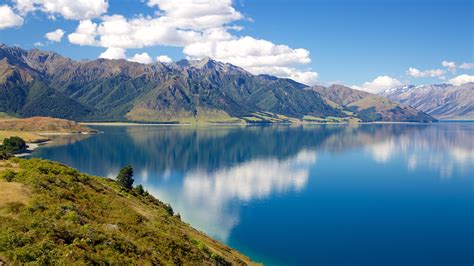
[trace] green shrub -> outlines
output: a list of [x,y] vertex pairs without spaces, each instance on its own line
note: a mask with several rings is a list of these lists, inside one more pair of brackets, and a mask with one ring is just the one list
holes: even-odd
[[9,138],[5,138],[3,141],[2,149],[7,152],[16,152],[24,150],[27,148],[26,142],[22,139],[19,137],[13,136]]
[[139,195],[145,195],[145,191],[142,185],[139,185],[134,188],[134,192]]
[[130,166],[126,166],[121,169],[116,179],[120,186],[125,189],[129,190],[132,189],[134,180],[133,177],[133,168]]
[[2,177],[5,181],[10,182],[13,180],[16,174],[16,173],[11,170],[7,170],[2,173]]
[[12,157],[12,154],[11,153],[4,150],[3,149],[0,145],[0,160],[7,160]]
[[170,204],[169,203],[165,205],[165,208],[168,213],[168,214],[173,215],[174,215],[174,212]]

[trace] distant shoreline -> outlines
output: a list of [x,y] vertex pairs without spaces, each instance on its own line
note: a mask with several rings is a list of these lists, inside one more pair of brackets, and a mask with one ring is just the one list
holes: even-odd
[[270,123],[260,122],[262,123],[152,123],[130,122],[79,122],[79,124],[89,126],[239,126],[272,125],[348,125],[371,124],[425,124],[423,125],[431,124],[435,124],[441,122],[474,122],[474,121],[470,120],[440,120],[435,122],[411,122],[389,121],[362,122],[311,122],[289,123],[278,122]]
[[[15,157],[24,157],[29,155],[33,153],[35,150],[44,145],[54,142],[54,139],[48,138],[32,142],[26,142],[27,148],[27,149],[18,154],[14,154]],[[49,136],[61,136],[82,135],[93,135],[99,133],[96,131],[93,131],[89,132],[68,132],[70,133],[64,132],[33,132],[36,134],[40,136],[46,137]]]

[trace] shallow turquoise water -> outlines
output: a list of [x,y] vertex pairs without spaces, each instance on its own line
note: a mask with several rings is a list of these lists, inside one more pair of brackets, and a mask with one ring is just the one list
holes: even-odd
[[474,265],[474,123],[437,123],[428,125],[411,124],[300,126],[216,126],[212,127],[166,126],[94,127],[104,132],[93,136],[65,137],[40,149],[32,155],[61,162],[91,174],[110,177],[114,177],[122,166],[130,164],[134,167],[137,182],[164,202],[169,202],[185,221],[214,237],[269,265]]

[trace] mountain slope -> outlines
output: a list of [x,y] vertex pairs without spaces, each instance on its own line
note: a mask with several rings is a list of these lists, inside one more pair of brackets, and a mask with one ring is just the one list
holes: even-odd
[[[381,115],[369,116],[363,112],[346,112],[357,108],[345,106],[347,99],[338,103],[321,96],[321,92],[289,79],[283,79],[265,75],[253,75],[241,68],[207,58],[197,61],[184,60],[170,64],[142,64],[121,60],[100,59],[89,61],[75,61],[55,53],[42,51],[35,49],[27,51],[19,48],[0,45],[0,112],[14,113],[24,116],[50,116],[85,121],[117,121],[186,122],[190,123],[203,122],[300,122],[309,118],[313,121],[347,121],[356,117],[364,121],[372,121],[396,119],[398,121],[426,121],[425,117],[417,117],[404,111],[395,116]],[[370,113],[378,113],[379,109],[373,109]]]
[[85,175],[76,170],[60,164],[37,159],[23,160],[13,159],[8,162],[0,162],[0,176],[4,176],[5,171],[14,171],[12,183],[0,179],[0,264],[4,261],[13,265],[27,264],[92,265],[144,265],[148,264],[161,265],[238,265],[251,264],[250,260],[236,251],[212,239],[181,221],[173,212],[171,208],[149,195],[138,190],[124,191],[113,180]]
[[425,112],[440,119],[474,119],[474,83],[467,83],[467,84],[456,86],[448,84],[438,84],[422,86],[407,86],[385,91],[380,94],[397,102],[408,105]]
[[24,116],[54,116],[60,118],[69,118],[74,119],[86,116],[91,113],[91,109],[71,98],[45,84],[40,74],[23,61],[23,50],[16,48],[0,48],[0,108],[1,112],[14,113]]
[[430,122],[435,120],[434,118],[409,106],[396,103],[385,97],[353,89],[340,85],[333,85],[329,87],[315,86],[311,88],[331,101],[354,113],[354,115],[360,118],[364,121],[380,121],[421,122]]

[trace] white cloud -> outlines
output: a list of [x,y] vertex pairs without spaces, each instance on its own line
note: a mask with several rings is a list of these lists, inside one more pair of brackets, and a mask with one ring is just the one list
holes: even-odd
[[137,54],[139,53],[135,54],[132,58],[127,59],[128,61],[135,62],[143,64],[151,64],[153,62],[152,58],[147,54],[149,53],[143,52],[145,53]]
[[45,38],[51,41],[56,42],[60,42],[65,32],[61,29],[57,29],[57,30],[50,32],[49,32],[45,34]]
[[24,21],[22,17],[14,13],[10,6],[6,5],[1,5],[0,8],[0,30],[3,29],[7,28],[20,26],[22,25]]
[[280,77],[291,78],[304,83],[314,84],[318,73],[309,71],[300,71],[290,66],[301,64],[307,64],[311,62],[309,55],[309,51],[305,49],[293,49],[285,45],[278,45],[266,40],[258,39],[248,36],[239,38],[233,38],[225,40],[210,40],[202,42],[196,42],[184,47],[183,52],[191,58],[203,58],[207,56],[211,57],[219,61],[225,62],[240,66],[255,74],[272,74]]
[[99,17],[103,14],[107,12],[108,6],[108,0],[60,0],[62,1],[54,0],[14,0],[16,7],[21,13],[25,14],[29,12],[40,11],[44,12],[51,15],[58,14],[62,16],[67,19],[78,20],[90,19],[92,18]]
[[41,47],[45,45],[41,42],[36,42],[35,41],[34,46],[39,47]]
[[369,82],[365,82],[362,86],[352,86],[353,89],[361,90],[376,94],[386,90],[398,87],[402,85],[402,83],[398,80],[385,75],[386,76],[379,76],[373,80]]
[[148,0],[148,6],[157,6],[166,15],[162,17],[165,23],[169,23],[178,28],[183,28],[197,30],[201,30],[221,26],[231,22],[243,19],[243,15],[232,7],[232,0],[202,0],[198,1],[182,0]]
[[98,25],[97,34],[100,36],[99,45],[103,47],[118,47],[126,49],[131,48],[140,48],[158,45],[171,46],[176,46],[180,47],[197,40],[200,36],[199,32],[189,30],[179,29],[163,21],[162,17],[150,19],[151,18],[140,17],[126,20],[126,18],[120,15],[114,15],[112,16],[104,16],[102,22]]
[[448,83],[455,85],[462,85],[467,83],[474,82],[474,75],[471,75],[463,74],[449,80]]
[[292,79],[298,82],[308,85],[314,85],[317,83],[318,73],[311,71],[302,71],[292,67],[276,67],[272,66],[256,67],[249,66],[247,67],[243,67],[254,74],[270,74],[279,77]]
[[126,49],[111,47],[104,52],[100,54],[99,58],[112,59],[126,59],[125,50]]
[[68,35],[68,39],[71,43],[81,45],[96,45],[97,43],[96,39],[95,39],[97,35],[97,24],[92,22],[91,20],[81,20],[75,32]]
[[416,78],[427,77],[437,77],[442,76],[447,72],[445,71],[440,69],[436,69],[432,70],[421,71],[415,68],[411,67],[406,71],[407,76],[408,75]]
[[474,63],[464,63],[460,65],[459,68],[467,70],[470,69],[474,68]]
[[457,67],[455,63],[456,62],[448,61],[444,60],[446,61],[442,61],[442,66],[448,68],[449,71],[454,72],[455,72],[455,71]]
[[228,26],[227,24],[244,19],[244,16],[233,8],[231,0],[202,0],[198,1],[180,0],[149,0],[148,5],[152,7],[158,7],[159,11],[155,17],[143,16],[128,19],[121,15],[103,16],[98,24],[82,21],[76,31],[68,36],[71,43],[82,45],[92,45],[107,48],[120,48],[125,49],[151,47],[157,45],[183,47],[183,52],[188,58],[197,59],[208,57],[242,67],[255,74],[263,73],[293,79],[311,85],[315,83],[318,73],[311,71],[298,69],[298,65],[303,65],[311,62],[308,49],[292,49],[286,45],[278,45],[266,40],[257,39],[249,36],[239,37],[232,35],[228,30],[243,29],[237,25]]
[[156,56],[156,61],[158,62],[167,63],[171,63],[174,61],[171,58],[165,55],[161,55],[157,57]]

